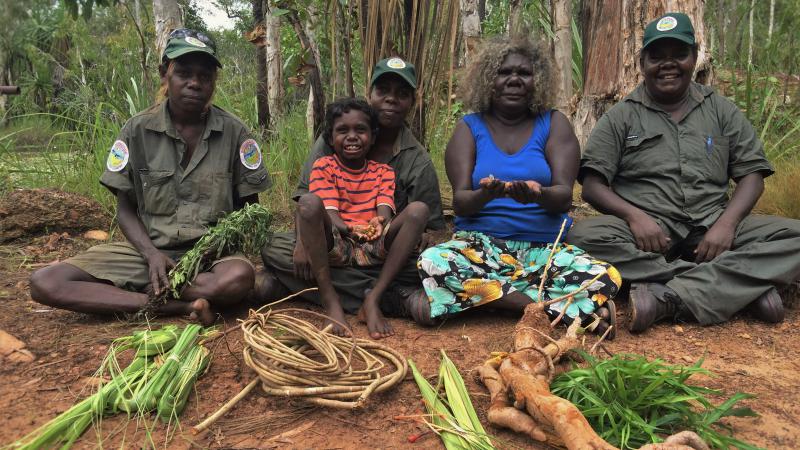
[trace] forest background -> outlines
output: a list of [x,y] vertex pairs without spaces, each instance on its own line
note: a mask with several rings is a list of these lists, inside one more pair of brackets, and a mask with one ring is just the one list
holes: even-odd
[[398,55],[416,63],[421,85],[411,124],[429,150],[438,170],[446,206],[450,194],[443,167],[443,150],[456,122],[466,112],[455,94],[459,77],[480,39],[522,30],[550,42],[559,76],[558,107],[570,116],[583,140],[595,119],[637,84],[636,54],[644,25],[658,13],[684,6],[696,22],[703,52],[704,78],[743,109],[765,143],[766,154],[777,169],[756,209],[760,212],[800,218],[797,181],[800,176],[800,57],[800,9],[797,0],[574,1],[570,0],[283,0],[219,0],[212,2],[230,18],[230,29],[209,29],[202,12],[212,0],[3,0],[0,4],[0,85],[19,85],[20,95],[0,96],[0,195],[17,188],[50,187],[91,196],[113,216],[114,199],[98,182],[109,149],[125,120],[154,103],[159,82],[157,71],[164,33],[179,25],[203,31],[214,38],[223,66],[214,103],[240,117],[259,137],[275,186],[260,201],[275,210],[282,226],[290,226],[290,198],[325,103],[345,95],[364,95],[370,68],[381,57]]

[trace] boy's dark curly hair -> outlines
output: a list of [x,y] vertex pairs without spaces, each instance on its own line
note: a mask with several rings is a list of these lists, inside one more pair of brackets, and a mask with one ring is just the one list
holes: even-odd
[[334,121],[344,114],[353,110],[361,111],[368,116],[371,130],[373,134],[377,133],[379,125],[379,120],[377,112],[368,104],[366,100],[362,98],[347,97],[341,98],[328,105],[326,109],[325,121],[322,136],[328,146],[332,147],[332,137]]
[[491,103],[494,92],[494,80],[500,67],[506,56],[513,53],[522,55],[530,61],[533,69],[534,81],[534,87],[529,100],[529,108],[532,114],[539,114],[551,108],[553,103],[552,75],[552,59],[548,49],[541,40],[532,40],[529,36],[517,35],[511,38],[503,36],[491,38],[483,42],[482,49],[468,68],[460,87],[460,96],[466,108],[473,112],[487,112],[491,107]]

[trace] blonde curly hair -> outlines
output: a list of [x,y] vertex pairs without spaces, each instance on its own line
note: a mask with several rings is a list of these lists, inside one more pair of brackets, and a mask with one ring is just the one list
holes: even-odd
[[553,103],[552,70],[552,60],[549,49],[544,42],[539,41],[535,42],[526,36],[517,36],[513,37],[497,37],[484,42],[480,51],[467,70],[459,88],[460,97],[466,108],[474,112],[485,112],[491,110],[491,103],[494,92],[494,81],[498,71],[506,56],[513,53],[526,57],[531,63],[533,70],[534,88],[530,98],[529,109],[533,115],[537,115],[552,108]]

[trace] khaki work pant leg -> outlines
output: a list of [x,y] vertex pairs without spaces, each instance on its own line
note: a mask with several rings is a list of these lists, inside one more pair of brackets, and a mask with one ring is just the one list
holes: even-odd
[[666,285],[675,290],[701,324],[712,324],[726,321],[772,287],[780,287],[790,284],[800,276],[800,221],[772,216],[751,215],[745,218],[737,228],[731,250],[725,251],[713,260],[699,265],[680,274]]
[[[779,287],[791,283],[800,276],[800,221],[770,216],[749,216],[742,221],[737,228],[732,248],[708,263],[698,264],[680,259],[669,261],[661,254],[644,252],[636,248],[634,240],[626,221],[613,216],[600,216],[577,222],[568,235],[568,242],[585,250],[594,257],[610,262],[619,270],[624,282],[650,281],[664,283],[677,292],[686,305],[701,324],[710,324],[724,322],[773,286]],[[672,236],[672,246],[682,246],[688,243],[676,242],[676,236]],[[698,244],[699,240],[689,245]]]
[[[647,281],[665,283],[671,280],[679,274],[695,267],[694,263],[678,259],[670,262],[663,254],[646,252],[637,248],[634,237],[627,223],[618,217],[609,215],[604,215],[576,221],[567,236],[566,242],[575,245],[584,250],[593,257],[611,263],[620,273],[624,283]],[[676,239],[673,235],[672,240]]]

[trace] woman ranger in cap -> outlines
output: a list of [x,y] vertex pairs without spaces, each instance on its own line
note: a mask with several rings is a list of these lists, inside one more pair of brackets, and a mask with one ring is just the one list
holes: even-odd
[[[404,122],[415,102],[416,77],[415,66],[395,56],[379,61],[373,69],[367,101],[379,114],[379,128],[375,142],[368,155],[369,159],[390,165],[396,174],[395,206],[399,214],[410,202],[421,201],[427,205],[430,213],[427,225],[428,230],[444,229],[444,224],[438,180],[435,169],[426,149],[419,143]],[[308,259],[295,239],[294,232],[275,235],[262,254],[267,272],[256,277],[255,291],[258,298],[265,301],[279,298],[289,290],[295,292],[312,285],[313,279]],[[345,311],[351,313],[358,312],[367,289],[371,289],[380,274],[381,266],[369,267],[341,267],[331,268],[333,283]],[[412,255],[405,269],[400,273],[380,304],[384,314],[391,316],[405,315],[409,313],[403,301],[422,292],[415,266],[416,255]],[[314,162],[320,157],[334,154],[320,136],[313,146],[305,163],[298,186],[293,196],[296,202],[303,194],[308,193],[309,175]],[[318,294],[312,293],[306,297],[319,303]],[[419,247],[425,248],[429,240],[425,234]]]
[[270,186],[270,180],[258,145],[241,121],[211,103],[220,64],[213,41],[202,33],[186,29],[171,32],[159,69],[164,100],[131,118],[123,127],[111,148],[100,182],[116,196],[119,226],[127,241],[94,246],[85,253],[37,271],[31,277],[31,297],[40,303],[80,312],[101,314],[136,313],[146,308],[156,314],[188,315],[204,324],[214,323],[213,308],[236,304],[251,292],[254,278],[253,265],[243,255],[229,255],[215,262],[209,271],[198,275],[175,299],[159,305],[150,305],[150,295],[158,296],[170,287],[167,275],[176,262],[221,216],[258,199],[257,194]]

